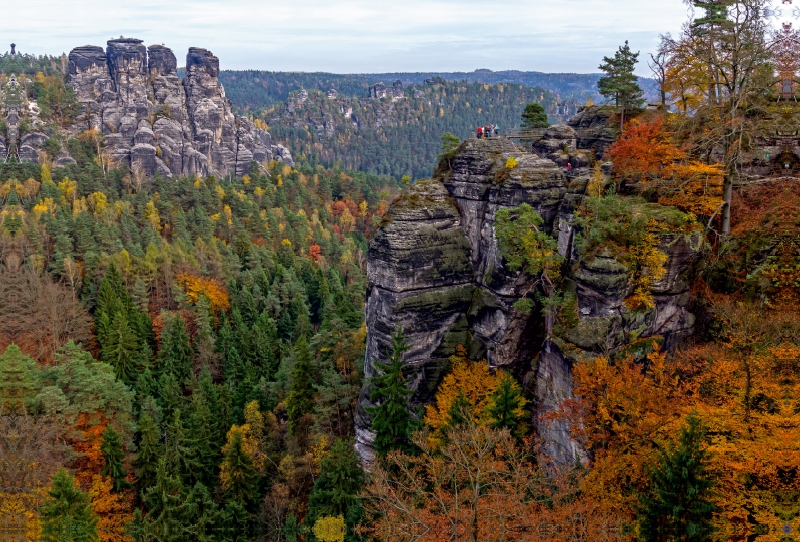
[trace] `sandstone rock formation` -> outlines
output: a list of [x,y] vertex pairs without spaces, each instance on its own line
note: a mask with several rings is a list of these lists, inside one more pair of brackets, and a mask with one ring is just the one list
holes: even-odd
[[[405,373],[414,391],[412,405],[429,403],[457,345],[464,345],[473,359],[486,358],[491,366],[506,368],[524,380],[535,401],[534,423],[552,455],[568,462],[583,453],[568,437],[568,427],[540,424],[538,416],[553,409],[572,392],[571,367],[576,360],[620,351],[633,338],[660,336],[670,342],[691,331],[695,319],[689,311],[690,299],[684,273],[702,244],[700,234],[663,236],[660,248],[668,255],[667,275],[652,287],[656,307],[650,311],[633,313],[622,303],[631,290],[628,268],[611,254],[602,253],[585,258],[576,247],[575,210],[584,196],[586,179],[567,179],[555,162],[524,151],[505,139],[465,140],[450,163],[440,168],[432,180],[418,182],[393,203],[381,227],[370,243],[368,266],[366,377],[375,375],[374,361],[388,359],[391,333],[401,325],[412,349],[406,355]],[[546,229],[558,240],[559,251],[566,259],[566,286],[576,294],[579,324],[550,340],[545,340],[544,323],[539,310],[526,317],[512,307],[534,279],[506,270],[494,233],[494,217],[498,209],[515,207],[527,202],[543,217]],[[370,419],[365,407],[370,405],[368,382],[361,394],[357,418],[357,450],[368,464],[372,459]],[[510,156],[519,164],[510,170],[505,167]]]
[[[250,171],[252,162],[264,163],[274,159],[293,164],[291,154],[282,146],[273,144],[270,134],[257,128],[245,117],[236,117],[219,81],[219,59],[205,49],[191,48],[186,58],[186,76],[182,81],[177,74],[178,60],[169,48],[159,45],[145,47],[140,39],[122,39],[109,40],[106,51],[96,45],[74,48],[69,55],[69,81],[83,109],[70,131],[76,133],[93,128],[105,135],[106,147],[111,157],[148,176],[159,174],[169,177],[177,175],[242,175]],[[36,160],[39,151],[48,138],[42,134],[29,134],[20,149],[20,159]],[[69,156],[58,156],[57,166],[69,162]]]

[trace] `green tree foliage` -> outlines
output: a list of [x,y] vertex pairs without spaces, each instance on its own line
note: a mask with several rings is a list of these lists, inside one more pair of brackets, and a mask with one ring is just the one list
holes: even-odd
[[561,278],[561,266],[564,258],[559,254],[557,241],[541,229],[544,219],[529,205],[525,203],[514,209],[501,209],[496,213],[495,232],[505,264],[510,271],[520,271],[535,279],[521,300],[514,305],[521,312],[530,314],[534,304],[527,295],[537,287],[541,287],[545,296],[539,299],[543,302],[548,336],[552,333],[559,299],[557,291]]
[[619,48],[613,58],[605,57],[602,64],[598,67],[606,74],[598,81],[598,88],[603,96],[613,99],[620,110],[620,126],[623,130],[626,112],[640,108],[644,103],[643,92],[634,73],[638,59],[639,53],[632,53],[627,40],[624,45]]
[[126,479],[126,474],[124,464],[124,452],[119,433],[112,426],[108,426],[103,433],[102,437],[101,450],[104,462],[104,466],[101,474],[108,476],[113,480],[115,490],[118,492],[122,491],[130,486]]
[[227,474],[227,483],[226,491],[229,499],[247,505],[253,502],[256,495],[256,487],[257,475],[252,459],[245,451],[243,447],[243,434],[238,431],[233,433],[227,452],[223,458],[223,464]]
[[364,474],[354,450],[351,442],[339,439],[327,453],[321,464],[320,474],[309,497],[308,512],[306,519],[306,525],[314,525],[318,519],[327,516],[343,516],[348,529],[348,533],[346,538],[347,542],[359,540],[352,528],[357,526],[363,515],[359,497],[364,478]]
[[407,450],[411,448],[410,437],[412,426],[412,422],[408,404],[408,400],[412,393],[403,375],[404,354],[408,351],[409,347],[404,338],[402,329],[398,329],[392,336],[392,351],[388,364],[375,362],[375,366],[382,374],[371,378],[372,387],[371,399],[378,406],[367,408],[372,417],[372,429],[375,433],[374,449],[380,457],[395,449]]
[[141,415],[138,425],[138,431],[139,437],[136,464],[138,475],[138,485],[141,490],[151,487],[155,482],[159,459],[161,456],[161,449],[159,441],[158,428],[149,413],[146,412]]
[[514,435],[519,437],[528,432],[528,426],[526,420],[531,418],[530,411],[525,409],[528,402],[523,396],[519,384],[509,374],[503,374],[497,387],[491,396],[486,412],[491,427],[498,429],[508,429]]
[[669,443],[659,454],[656,462],[649,470],[650,492],[640,498],[640,533],[642,540],[663,541],[679,540],[700,542],[708,539],[712,529],[711,519],[718,508],[711,501],[715,479],[709,468],[709,454],[705,445],[705,430],[698,415],[689,415],[681,431],[677,444]]
[[192,349],[183,318],[178,315],[169,315],[166,319],[164,331],[162,335],[158,357],[159,369],[163,372],[174,376],[178,383],[184,383],[192,370]]
[[538,103],[530,103],[526,105],[521,117],[522,121],[522,128],[525,130],[530,130],[546,128],[550,126],[547,114],[543,106]]
[[98,520],[93,511],[88,495],[77,486],[73,477],[66,469],[60,468],[54,476],[48,494],[48,499],[42,506],[40,512],[42,530],[41,535],[42,542],[90,542],[98,540],[97,529]]
[[314,389],[312,378],[311,356],[306,338],[301,337],[295,349],[295,360],[291,376],[292,380],[291,390],[287,398],[287,409],[289,420],[289,429],[293,432],[297,429],[302,417],[313,412],[314,404]]

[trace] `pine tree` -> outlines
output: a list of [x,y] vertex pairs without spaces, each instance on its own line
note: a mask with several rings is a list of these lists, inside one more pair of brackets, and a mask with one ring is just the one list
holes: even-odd
[[89,542],[98,540],[97,529],[98,518],[94,514],[89,497],[76,484],[74,479],[65,468],[61,468],[54,474],[48,494],[48,500],[41,506],[40,514],[42,530],[40,539],[44,542]]
[[715,479],[709,469],[709,452],[704,445],[705,433],[701,420],[696,414],[690,414],[681,430],[677,444],[670,443],[659,453],[656,463],[649,469],[650,493],[640,496],[640,534],[643,540],[654,541],[680,540],[690,542],[699,542],[707,540],[712,529],[711,518],[718,509],[711,501]]
[[319,476],[309,497],[308,510],[306,525],[314,525],[319,518],[326,516],[343,516],[349,531],[346,539],[348,542],[357,540],[351,529],[358,524],[362,517],[363,513],[358,496],[361,490],[364,474],[351,443],[345,440],[338,440],[325,456],[322,462]]
[[294,433],[301,418],[307,414],[313,412],[314,404],[314,388],[311,376],[311,355],[306,337],[301,337],[295,348],[295,363],[291,374],[292,380],[291,389],[286,400],[290,432]]
[[403,355],[410,349],[403,336],[402,329],[398,329],[396,333],[392,335],[392,352],[388,365],[376,361],[376,367],[384,374],[371,378],[373,388],[370,399],[378,405],[374,407],[368,407],[368,412],[373,416],[372,429],[375,434],[374,449],[379,456],[384,456],[392,450],[399,449],[410,450],[411,417],[408,407],[408,398],[413,394],[406,382],[402,371],[404,364]]
[[137,458],[135,463],[138,471],[138,484],[140,492],[142,493],[155,483],[159,459],[162,455],[162,452],[159,440],[159,431],[150,414],[144,412],[138,422],[139,442]]
[[490,402],[487,408],[487,414],[491,426],[498,429],[509,429],[513,435],[519,437],[527,432],[528,427],[525,421],[531,414],[524,409],[528,402],[522,395],[522,391],[516,381],[510,375],[503,373],[496,389],[490,398]]
[[525,130],[530,130],[548,128],[550,125],[547,114],[543,106],[538,103],[529,103],[526,106],[521,116],[522,122],[522,128]]
[[599,91],[603,96],[614,99],[616,104],[620,109],[620,127],[623,132],[626,111],[639,108],[644,104],[643,91],[638,84],[638,79],[634,72],[638,59],[639,53],[632,53],[627,40],[624,45],[620,47],[613,58],[605,57],[603,62],[599,67],[606,75],[600,78],[598,82]]
[[231,439],[226,446],[227,450],[223,458],[223,468],[226,474],[223,484],[230,499],[247,505],[251,503],[256,495],[256,489],[257,473],[251,457],[245,452],[242,431],[232,431]]
[[101,474],[109,477],[113,480],[115,489],[118,493],[131,486],[126,479],[126,474],[123,463],[124,455],[119,433],[109,425],[102,434],[101,451],[105,464]]

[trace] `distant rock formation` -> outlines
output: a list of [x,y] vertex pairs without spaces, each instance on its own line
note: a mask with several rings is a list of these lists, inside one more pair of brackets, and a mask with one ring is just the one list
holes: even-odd
[[293,164],[290,152],[280,145],[273,145],[270,134],[256,127],[245,117],[236,117],[219,81],[219,60],[207,49],[191,48],[187,55],[185,80],[178,79],[176,57],[169,48],[159,45],[146,48],[138,38],[109,40],[106,52],[99,47],[87,46],[74,49],[69,56],[69,82],[75,89],[79,101],[83,106],[83,113],[77,120],[80,129],[94,128],[103,133],[112,155],[121,161],[129,161],[132,169],[141,171],[150,176],[159,173],[165,176],[182,175],[234,174],[241,176],[248,172],[253,161],[263,163],[274,159]]
[[[159,174],[169,178],[178,175],[243,175],[249,171],[253,161],[263,164],[275,159],[293,165],[291,154],[283,146],[274,144],[269,133],[256,127],[246,118],[236,116],[219,80],[219,60],[208,50],[192,47],[187,55],[185,80],[178,77],[176,57],[170,49],[160,45],[144,46],[142,40],[121,38],[108,41],[106,51],[96,45],[74,48],[69,55],[69,83],[74,89],[82,110],[70,132],[75,133],[94,128],[104,135],[108,152],[115,159],[148,176]],[[47,138],[44,134],[30,134],[21,142],[20,159],[35,161]],[[69,156],[58,156],[56,163],[61,166],[71,160]]]
[[388,87],[382,82],[377,83],[369,88],[369,97],[375,99],[380,99],[386,97],[391,97],[393,101],[400,99],[404,97],[404,89],[402,81],[398,80],[393,83],[392,87]]

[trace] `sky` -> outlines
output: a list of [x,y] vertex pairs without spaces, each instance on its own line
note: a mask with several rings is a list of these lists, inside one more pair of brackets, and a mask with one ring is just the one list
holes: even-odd
[[[207,48],[220,58],[221,69],[254,69],[276,71],[323,71],[337,73],[368,73],[422,71],[472,71],[476,69],[595,73],[604,55],[611,55],[625,40],[644,57],[655,49],[659,34],[679,31],[688,11],[681,0],[235,0],[22,0],[0,0],[0,4],[15,3],[14,16],[0,18],[0,44],[15,42],[20,53],[59,54],[81,45],[105,45],[107,40],[121,36],[143,39],[146,45],[163,44],[173,49],[181,66],[190,46]],[[648,75],[646,63],[641,61],[639,74]]]

